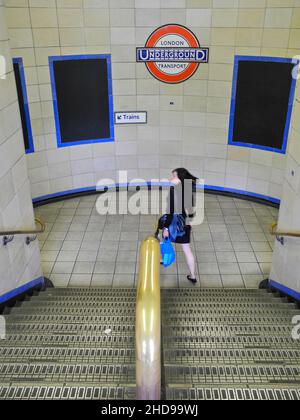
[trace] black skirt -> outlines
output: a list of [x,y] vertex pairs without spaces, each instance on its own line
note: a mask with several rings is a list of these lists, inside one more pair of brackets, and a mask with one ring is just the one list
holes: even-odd
[[180,244],[188,244],[190,243],[191,233],[191,225],[186,225],[185,228],[185,234],[183,236],[179,237],[177,237],[175,243]]

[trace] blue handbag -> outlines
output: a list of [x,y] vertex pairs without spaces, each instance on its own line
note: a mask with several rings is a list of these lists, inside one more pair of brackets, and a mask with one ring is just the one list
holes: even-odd
[[176,260],[176,256],[175,251],[169,238],[165,238],[160,244],[160,248],[163,262],[164,267],[167,267],[173,264]]

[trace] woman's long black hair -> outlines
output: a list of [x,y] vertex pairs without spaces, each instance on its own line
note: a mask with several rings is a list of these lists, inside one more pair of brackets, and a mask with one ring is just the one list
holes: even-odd
[[196,186],[196,181],[197,183],[198,178],[193,175],[185,168],[178,168],[173,171],[173,172],[177,172],[177,175],[180,180],[184,186],[184,181],[187,180],[192,180],[193,182],[193,186]]
[[[185,204],[189,207],[191,212],[191,206],[193,207],[195,204],[195,198],[196,186],[198,178],[193,175],[185,168],[177,168],[172,172],[176,172],[178,177],[181,182],[182,186],[182,198],[183,208],[185,208]],[[191,180],[192,182],[192,202],[188,203],[185,203],[185,196],[184,185],[186,180]],[[191,213],[190,216],[192,216]]]

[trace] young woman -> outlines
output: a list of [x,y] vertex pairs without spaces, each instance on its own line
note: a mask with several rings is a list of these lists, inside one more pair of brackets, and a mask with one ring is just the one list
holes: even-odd
[[170,182],[175,186],[170,190],[169,209],[170,218],[169,216],[162,227],[162,234],[164,238],[169,236],[168,228],[172,221],[172,216],[174,213],[183,215],[186,221],[184,236],[178,236],[174,243],[181,244],[190,273],[186,278],[193,283],[197,283],[195,268],[195,258],[191,249],[190,243],[191,235],[191,226],[187,220],[193,218],[194,197],[197,178],[190,173],[186,168],[177,168],[172,172],[172,176]]

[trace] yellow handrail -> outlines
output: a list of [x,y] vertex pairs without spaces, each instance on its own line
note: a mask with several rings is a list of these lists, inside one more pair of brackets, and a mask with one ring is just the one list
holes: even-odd
[[159,243],[155,237],[150,237],[142,243],[140,251],[140,261],[139,280],[137,292],[136,311],[136,374],[137,400],[160,400],[161,396],[161,318],[160,295],[160,252]]
[[40,220],[39,218],[35,218],[35,223],[39,225],[41,227],[37,229],[28,230],[24,230],[6,231],[0,232],[0,236],[6,236],[25,235],[35,235],[41,233],[42,233],[45,231],[46,227],[45,223]]
[[300,232],[291,232],[277,231],[277,227],[278,225],[279,224],[275,223],[271,226],[270,234],[275,236],[282,237],[299,237],[300,239]]

